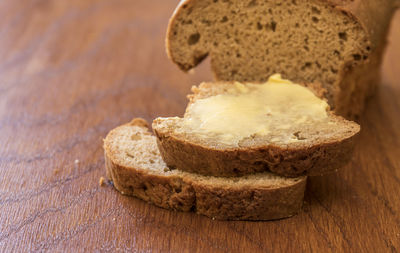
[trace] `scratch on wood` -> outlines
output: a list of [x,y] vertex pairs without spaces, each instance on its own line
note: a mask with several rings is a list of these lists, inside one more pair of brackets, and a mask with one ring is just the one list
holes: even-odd
[[30,215],[19,223],[11,225],[9,229],[5,231],[0,233],[0,242],[6,239],[10,236],[15,233],[17,233],[25,226],[34,222],[36,219],[41,218],[45,216],[50,213],[55,213],[62,212],[71,207],[77,204],[81,203],[82,199],[87,199],[88,197],[92,198],[94,195],[100,191],[98,187],[97,186],[95,187],[87,190],[77,196],[73,198],[73,200],[66,204],[60,207],[52,207],[44,209],[45,210],[38,211]]
[[326,211],[328,215],[332,217],[334,222],[338,227],[342,235],[342,237],[346,242],[351,249],[352,245],[352,244],[346,232],[345,231],[345,222],[342,217],[339,216],[332,213],[330,209],[324,205],[323,204],[321,200],[316,197],[313,193],[310,193],[310,196],[312,196],[322,208]]
[[[200,236],[197,230],[189,228],[189,226],[182,226],[179,224],[167,224],[164,220],[160,219],[155,220],[155,217],[147,216],[143,217],[143,216],[138,217],[138,216],[132,213],[127,209],[123,209],[127,215],[135,219],[136,223],[145,224],[148,226],[155,226],[160,229],[167,231],[174,231],[182,233],[188,236],[194,237],[198,241],[200,241],[215,249],[222,250],[226,252],[230,252],[230,250],[224,246],[222,246],[226,244],[223,242],[217,243],[213,242],[210,238],[206,236],[206,238]],[[142,202],[142,200],[136,200]],[[159,208],[158,206],[154,208]],[[208,219],[203,217],[201,218]]]
[[58,244],[58,243],[67,241],[74,237],[75,237],[83,233],[89,229],[92,228],[96,227],[99,223],[104,222],[104,219],[109,217],[113,215],[117,215],[118,216],[120,215],[118,211],[120,209],[114,208],[113,207],[109,209],[106,212],[99,216],[93,219],[91,219],[87,222],[78,226],[74,229],[62,232],[53,237],[50,237],[45,240],[38,243],[34,245],[34,251],[38,251],[49,250],[51,249]]
[[37,189],[33,189],[28,191],[24,191],[12,196],[8,195],[4,196],[1,196],[0,205],[3,205],[8,203],[12,203],[24,201],[29,201],[33,198],[45,193],[47,193],[54,188],[72,183],[77,179],[98,169],[103,169],[102,165],[104,164],[104,160],[100,159],[97,163],[90,165],[88,169],[82,171],[76,175],[74,175],[61,179],[52,182],[41,187]]

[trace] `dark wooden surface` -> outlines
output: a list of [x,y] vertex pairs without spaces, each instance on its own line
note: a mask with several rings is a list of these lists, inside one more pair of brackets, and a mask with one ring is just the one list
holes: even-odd
[[105,175],[102,140],[110,129],[139,116],[151,120],[157,116],[182,115],[190,86],[211,79],[208,62],[202,64],[192,76],[182,73],[168,60],[164,51],[164,36],[168,19],[176,4],[177,0],[39,0],[25,1],[3,0],[0,4],[0,233],[0,251],[96,251],[247,252],[341,252],[400,252],[400,13],[395,17],[384,64],[382,85],[374,98],[369,103],[362,121],[363,130],[354,158],[349,166],[336,174],[310,179],[304,207],[300,214],[292,218],[270,222],[220,222],[190,213],[174,213],[119,194],[109,185],[99,187],[99,178]]

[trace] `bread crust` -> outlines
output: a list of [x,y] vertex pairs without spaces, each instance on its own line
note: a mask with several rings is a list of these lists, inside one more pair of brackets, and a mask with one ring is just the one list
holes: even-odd
[[238,148],[222,150],[212,148],[198,144],[176,136],[168,132],[164,132],[155,126],[152,126],[156,135],[160,152],[164,160],[169,167],[182,169],[189,172],[199,173],[205,175],[232,177],[241,176],[257,172],[270,171],[282,176],[291,177],[295,177],[303,175],[315,176],[333,172],[344,166],[350,161],[354,148],[355,136],[335,141],[323,143],[307,147],[299,148],[285,148],[272,145],[267,145],[262,147],[248,148]]
[[[167,174],[155,173],[149,170],[137,167],[128,167],[120,164],[115,157],[115,153],[121,151],[113,149],[110,143],[113,141],[114,135],[123,125],[111,131],[107,136],[104,142],[105,158],[105,162],[107,177],[112,180],[115,187],[118,191],[125,195],[133,196],[163,208],[178,211],[192,211],[202,215],[221,220],[266,220],[279,219],[292,216],[300,210],[303,202],[304,192],[306,184],[306,177],[301,177],[287,185],[278,187],[244,185],[240,186],[233,184],[227,185],[213,184],[213,177],[205,177],[189,173],[175,173]],[[137,122],[144,122],[141,120],[137,120],[124,126],[141,126],[145,132],[148,129],[141,124],[137,125]]]
[[392,18],[396,10],[399,6],[397,0],[384,0],[380,1],[370,0],[330,0],[335,7],[353,17],[361,25],[368,35],[370,49],[370,53],[367,60],[356,66],[352,66],[352,62],[348,62],[345,67],[336,83],[337,89],[334,95],[336,108],[335,110],[338,114],[351,119],[358,119],[364,109],[366,99],[370,97],[374,94],[377,85],[380,81],[380,69],[387,41],[387,36]]

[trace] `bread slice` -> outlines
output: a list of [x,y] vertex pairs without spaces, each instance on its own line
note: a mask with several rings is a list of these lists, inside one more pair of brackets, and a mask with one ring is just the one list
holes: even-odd
[[[314,121],[310,120],[296,124],[297,118],[291,119],[291,114],[284,114],[276,118],[265,116],[265,120],[260,124],[267,124],[272,121],[270,131],[264,135],[250,132],[245,136],[239,136],[238,142],[224,142],[224,133],[229,130],[229,125],[224,127],[219,133],[205,134],[199,132],[186,122],[194,122],[199,125],[204,123],[197,120],[192,111],[193,105],[206,99],[220,97],[223,93],[235,96],[242,96],[240,89],[230,82],[217,82],[215,83],[203,83],[198,87],[192,87],[193,94],[189,96],[190,101],[183,118],[175,117],[154,119],[153,128],[156,135],[161,155],[169,167],[205,175],[220,176],[241,176],[257,172],[270,171],[283,176],[292,177],[303,175],[319,175],[337,170],[349,162],[354,146],[355,137],[360,130],[359,125],[328,112],[326,118]],[[234,123],[246,127],[252,127],[253,123],[249,123],[244,119],[239,119]],[[244,88],[252,90],[257,84],[247,83]],[[225,121],[224,115],[218,114],[217,123]],[[243,113],[252,113],[252,108]],[[215,117],[213,113],[211,117]]]
[[224,220],[263,220],[278,219],[291,216],[297,213],[302,205],[306,181],[306,177],[290,178],[284,178],[267,172],[236,178],[225,178],[206,176],[175,170],[170,170],[163,161],[158,150],[155,137],[148,132],[147,122],[142,119],[135,119],[131,122],[118,127],[111,131],[104,140],[104,145],[107,177],[113,181],[115,188],[123,194],[134,196],[163,208],[180,211],[193,211],[212,218]]
[[379,70],[389,25],[395,9],[396,0],[329,0],[274,1],[270,0],[185,0],[180,2],[169,23],[166,42],[168,55],[182,70],[186,71],[196,66],[209,55],[211,59],[211,64],[217,80],[250,82],[264,82],[272,73],[281,73],[284,77],[300,83],[321,83],[327,91],[327,98],[332,108],[341,115],[351,117],[357,116],[363,108],[365,98],[373,93],[374,87],[379,81]]

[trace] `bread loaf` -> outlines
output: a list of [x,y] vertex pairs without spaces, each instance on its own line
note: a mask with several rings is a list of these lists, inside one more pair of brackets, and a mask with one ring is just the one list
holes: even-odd
[[182,70],[186,71],[196,66],[207,56],[211,56],[211,64],[217,80],[264,82],[272,73],[281,73],[284,77],[300,83],[318,83],[327,90],[326,96],[331,107],[339,114],[353,119],[363,110],[365,98],[372,94],[375,86],[379,81],[379,68],[386,42],[387,31],[396,6],[396,0],[242,0],[182,0],[169,22],[166,42],[168,55]]

